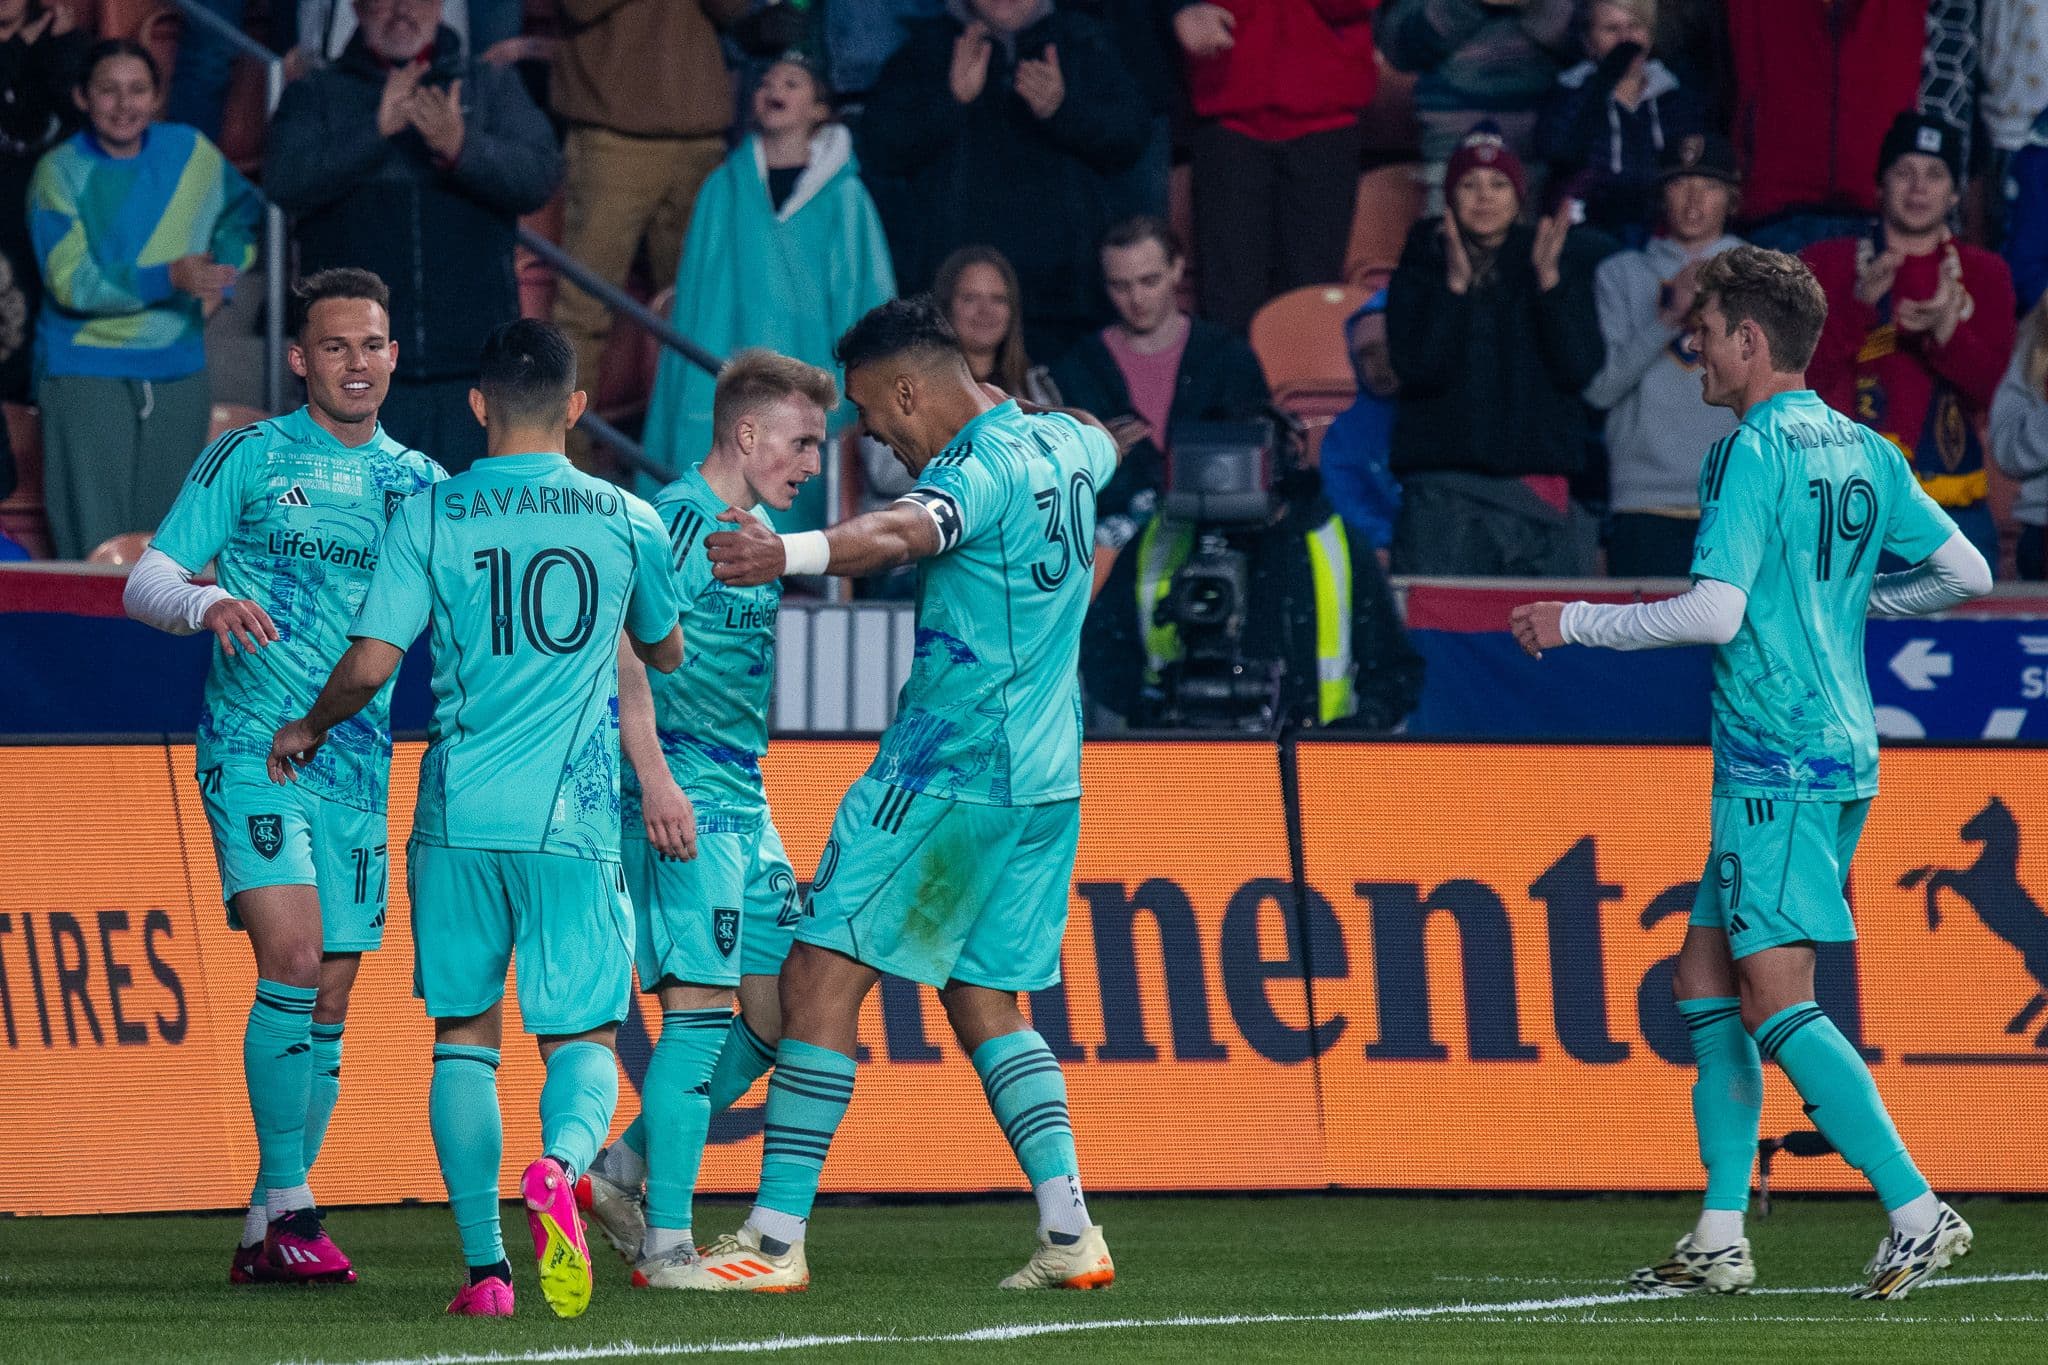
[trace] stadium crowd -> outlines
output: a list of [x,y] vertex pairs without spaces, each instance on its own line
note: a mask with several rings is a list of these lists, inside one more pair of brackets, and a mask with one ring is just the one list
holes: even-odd
[[[829,367],[833,338],[876,301],[933,288],[992,383],[1095,411],[1133,453],[1101,509],[1107,551],[1143,534],[1184,425],[1292,411],[1337,522],[1385,571],[1445,575],[1684,575],[1698,518],[1698,463],[1731,419],[1701,404],[1684,328],[1700,263],[1743,240],[1804,253],[1832,303],[1814,382],[1827,402],[1893,439],[1926,488],[2009,575],[2042,576],[2048,469],[2040,300],[2048,265],[2048,6],[2007,0],[1269,0],[532,0],[520,14],[504,0],[203,0],[286,56],[291,83],[265,129],[220,37],[133,0],[0,0],[0,393],[11,406],[23,486],[0,514],[0,550],[83,558],[111,536],[153,528],[205,438],[210,400],[238,383],[207,351],[244,308],[263,196],[290,214],[291,272],[365,266],[389,281],[400,363],[384,418],[391,433],[459,471],[482,449],[466,398],[482,336],[522,310],[566,329],[597,410],[637,433],[657,466],[684,469],[705,447],[710,378],[674,352],[658,356],[593,295],[522,260],[515,230],[524,221],[718,354],[763,345]],[[848,436],[841,507],[808,488],[789,524],[814,526],[897,491],[890,461]],[[632,478],[610,449],[583,442],[573,453],[587,469]]]

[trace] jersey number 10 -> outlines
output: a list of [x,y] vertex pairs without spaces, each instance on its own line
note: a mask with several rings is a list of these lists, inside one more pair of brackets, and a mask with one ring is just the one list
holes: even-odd
[[1832,480],[1823,478],[1811,479],[1808,484],[1809,498],[1818,504],[1815,569],[1816,581],[1831,582],[1835,540],[1852,541],[1855,547],[1846,570],[1848,578],[1854,577],[1876,531],[1878,516],[1878,501],[1874,486],[1860,474],[1847,480],[1837,494]]
[[[544,654],[567,655],[582,650],[594,632],[599,579],[592,559],[580,549],[555,547],[539,550],[528,560],[518,582],[516,610],[524,635],[533,648]],[[503,547],[476,551],[472,565],[489,574],[492,655],[509,655],[514,651],[514,578],[511,552]],[[553,634],[543,611],[543,592],[550,573],[559,568],[573,573],[577,597],[573,622],[565,635]]]

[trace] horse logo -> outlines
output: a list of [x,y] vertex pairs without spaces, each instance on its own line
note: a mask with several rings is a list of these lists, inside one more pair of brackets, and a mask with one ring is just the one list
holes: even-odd
[[[2037,984],[2036,991],[2005,1026],[2006,1035],[2022,1035],[2048,1008],[2048,914],[2019,881],[2018,869],[2020,831],[2017,820],[2002,799],[1995,797],[1960,829],[1961,839],[1983,845],[1973,864],[1963,869],[1923,867],[1906,872],[1897,883],[1906,890],[1924,886],[1928,927],[1938,929],[1941,920],[1940,893],[1945,890],[1958,897],[1973,910],[1986,927],[2020,954],[2025,967]],[[2048,1025],[2032,1040],[2036,1048],[2048,1048]]]

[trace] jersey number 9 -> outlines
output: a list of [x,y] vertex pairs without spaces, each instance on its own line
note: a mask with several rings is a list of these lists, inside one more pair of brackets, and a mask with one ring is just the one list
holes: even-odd
[[[594,631],[599,579],[592,559],[580,549],[556,547],[538,550],[527,562],[517,584],[517,614],[525,636],[533,648],[543,654],[566,655],[579,651],[589,643]],[[476,551],[473,566],[489,575],[492,655],[510,655],[514,649],[514,576],[511,552],[503,547]],[[572,573],[577,597],[573,619],[566,634],[555,635],[545,617],[543,596],[550,573],[558,569]]]

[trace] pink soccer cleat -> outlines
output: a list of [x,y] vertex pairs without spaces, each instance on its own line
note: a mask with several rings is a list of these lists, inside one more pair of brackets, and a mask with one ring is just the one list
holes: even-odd
[[309,1284],[350,1284],[357,1279],[350,1262],[324,1230],[321,1211],[314,1207],[291,1211],[271,1220],[258,1264],[256,1278],[270,1281]]
[[521,1193],[526,1205],[543,1296],[558,1317],[573,1318],[583,1313],[589,1304],[593,1285],[590,1255],[574,1193],[575,1184],[564,1167],[553,1158],[544,1156],[529,1165],[522,1176]]
[[271,1270],[263,1258],[264,1244],[260,1242],[249,1246],[238,1246],[234,1254],[228,1278],[230,1284],[240,1286],[281,1282],[285,1278]]
[[504,1279],[490,1277],[476,1283],[465,1285],[450,1303],[446,1311],[448,1315],[484,1317],[512,1317],[514,1313],[514,1291],[512,1285]]

